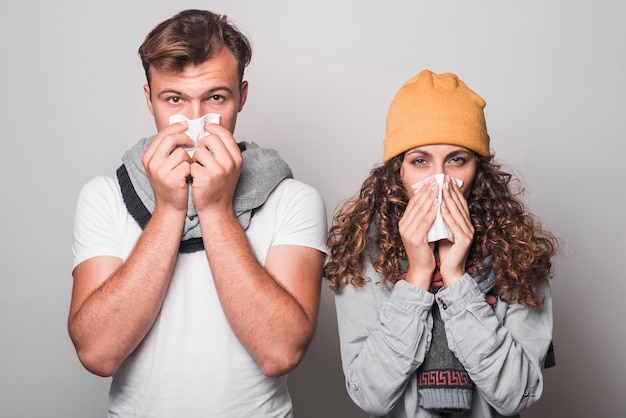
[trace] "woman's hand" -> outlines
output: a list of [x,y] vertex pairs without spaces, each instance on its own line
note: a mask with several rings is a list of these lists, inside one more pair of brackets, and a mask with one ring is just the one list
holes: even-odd
[[443,219],[454,235],[454,241],[443,254],[440,250],[440,258],[441,262],[440,271],[445,286],[449,287],[461,278],[465,272],[466,268],[466,262],[473,239],[475,230],[471,222],[468,204],[460,188],[451,176],[446,175],[443,185],[443,201],[441,205],[441,212]]
[[434,244],[428,243],[427,236],[429,230],[437,216],[438,205],[438,185],[432,176],[417,193],[410,198],[404,213],[399,222],[399,230],[407,255],[409,268],[407,272],[406,281],[429,291],[432,275],[435,268],[435,260],[433,250]]

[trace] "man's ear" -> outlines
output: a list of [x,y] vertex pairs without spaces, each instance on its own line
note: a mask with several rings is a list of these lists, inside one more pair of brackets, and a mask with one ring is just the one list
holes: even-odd
[[143,87],[145,97],[147,105],[152,115],[154,115],[151,98],[151,92],[150,88],[148,84],[145,84]]
[[238,113],[242,110],[247,99],[248,89],[248,83],[245,79],[241,84],[240,91],[240,99]]

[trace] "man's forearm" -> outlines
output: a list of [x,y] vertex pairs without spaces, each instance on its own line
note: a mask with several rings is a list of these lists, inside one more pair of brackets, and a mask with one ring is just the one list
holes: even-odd
[[[170,216],[162,216],[156,211],[139,239],[128,259],[123,263],[119,262],[116,267],[108,261],[87,260],[75,269],[75,285],[80,287],[84,283],[100,283],[90,292],[69,317],[69,330],[79,356],[85,367],[94,373],[107,376],[113,374],[122,362],[137,346],[145,336],[154,322],[164,299],[177,255],[182,228],[176,225],[177,219]],[[99,279],[98,275],[107,275]]]
[[[260,265],[249,243],[246,235],[234,215],[235,214],[203,214],[200,219],[205,248],[215,284],[222,306],[231,326],[241,342],[255,359],[266,375],[278,375],[286,373],[298,364],[304,354],[313,335],[316,326],[319,282],[307,285],[313,290],[301,299],[308,299],[302,302],[284,284],[285,276],[300,269],[311,274],[312,270],[318,269],[321,276],[321,267],[323,256],[315,250],[308,249],[314,256],[284,260],[285,264],[293,265],[293,268],[277,268],[273,271]],[[311,277],[318,276],[314,272]]]

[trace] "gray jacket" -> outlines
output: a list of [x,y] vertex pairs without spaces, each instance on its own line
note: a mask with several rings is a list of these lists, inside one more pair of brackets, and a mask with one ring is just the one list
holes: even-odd
[[365,275],[370,279],[364,287],[346,286],[335,297],[340,339],[342,361],[348,394],[357,405],[373,417],[437,417],[433,413],[419,407],[416,374],[429,347],[432,327],[431,306],[438,303],[445,328],[449,347],[464,366],[475,384],[471,411],[463,417],[490,417],[515,416],[540,398],[543,389],[542,366],[552,339],[552,307],[550,289],[547,283],[541,288],[545,297],[545,302],[540,309],[514,303],[510,304],[498,299],[495,312],[487,303],[475,280],[467,273],[451,287],[441,289],[436,296],[404,281],[378,284],[380,277],[370,265]]

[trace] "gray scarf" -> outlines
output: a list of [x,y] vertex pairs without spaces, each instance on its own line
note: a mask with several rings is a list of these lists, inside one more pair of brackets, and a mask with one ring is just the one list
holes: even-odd
[[[254,143],[240,142],[239,147],[242,152],[243,164],[239,179],[233,196],[233,207],[240,224],[244,229],[248,227],[254,211],[262,205],[273,190],[282,180],[293,177],[291,169],[275,150],[262,148]],[[123,164],[117,169],[117,178],[121,188],[125,204],[130,213],[143,229],[154,211],[155,201],[154,195],[141,160],[146,149],[154,137],[143,138],[123,155],[122,160]],[[188,210],[181,241],[180,252],[191,252],[203,250],[199,220],[189,191]]]
[[[445,326],[439,310],[439,305],[435,303],[432,308],[433,323],[430,348],[416,374],[418,390],[420,396],[419,405],[425,409],[436,411],[441,416],[462,416],[464,412],[471,409],[474,384],[465,368],[449,348],[445,331]],[[466,272],[470,274],[477,283],[479,288],[486,298],[487,303],[494,309],[497,302],[497,294],[495,290],[495,275],[491,269],[487,277],[482,277],[476,272],[473,262],[469,261],[466,266]],[[443,281],[439,271],[440,265],[437,242],[435,246],[435,255],[436,265],[431,284],[431,291],[434,295],[443,288]],[[492,255],[483,254],[484,258],[482,264],[486,266],[491,266]]]

